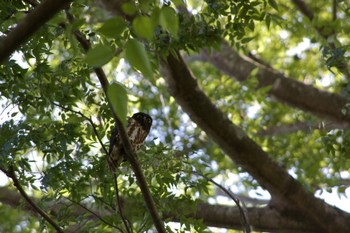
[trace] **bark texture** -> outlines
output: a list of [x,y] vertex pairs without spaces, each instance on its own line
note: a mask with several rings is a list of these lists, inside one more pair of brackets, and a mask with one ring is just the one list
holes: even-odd
[[209,99],[200,88],[196,80],[184,62],[180,54],[176,56],[169,55],[166,60],[160,58],[160,65],[162,73],[167,82],[169,91],[185,112],[188,113],[192,120],[212,138],[232,160],[250,174],[264,187],[270,192],[278,208],[281,212],[285,209],[295,210],[303,217],[314,223],[314,225],[326,232],[350,232],[350,215],[326,204],[322,200],[315,198],[313,194],[305,190],[300,183],[293,178],[280,166],[274,161],[253,141],[240,129],[229,120]]

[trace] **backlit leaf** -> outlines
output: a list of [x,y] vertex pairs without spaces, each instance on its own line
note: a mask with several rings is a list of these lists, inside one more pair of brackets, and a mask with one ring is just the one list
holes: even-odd
[[174,9],[169,7],[163,7],[161,10],[159,17],[159,22],[163,29],[168,30],[172,36],[173,35],[176,39],[178,33],[179,27],[179,21],[176,13]]
[[84,59],[85,62],[91,66],[95,67],[99,67],[102,66],[107,63],[112,59],[114,55],[114,50],[109,46],[100,44],[95,47],[89,50],[86,55]]
[[142,72],[143,75],[147,77],[151,77],[152,75],[152,70],[150,62],[143,44],[134,39],[131,39],[126,43],[125,48],[125,54],[126,58],[132,67]]
[[118,16],[116,17],[114,17],[104,22],[104,24],[97,30],[106,36],[111,38],[115,38],[118,36],[126,29],[127,25],[125,21],[125,20]]
[[148,40],[152,40],[153,39],[154,31],[154,25],[150,17],[144,16],[139,16],[135,18],[132,23],[132,28],[133,26],[134,31],[138,36]]
[[107,95],[110,102],[113,108],[113,109],[117,116],[122,122],[124,126],[126,126],[127,118],[127,111],[128,97],[127,92],[125,88],[121,83],[115,82],[110,85],[107,90]]

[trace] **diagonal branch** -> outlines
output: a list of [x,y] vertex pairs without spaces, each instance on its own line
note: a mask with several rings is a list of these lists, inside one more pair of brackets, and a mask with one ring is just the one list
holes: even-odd
[[108,151],[103,143],[101,138],[99,134],[98,133],[96,126],[93,121],[91,117],[88,117],[84,115],[84,114],[79,111],[74,110],[53,102],[52,103],[52,104],[58,107],[67,111],[73,112],[74,113],[82,117],[89,122],[93,129],[94,133],[96,136],[103,150],[107,155]]
[[[336,39],[336,32],[331,23],[327,26],[328,25],[322,26],[317,26],[317,24],[312,24],[312,28],[313,26],[317,32],[326,42],[331,49],[336,49],[336,44],[334,43],[334,39]],[[301,13],[305,16],[312,22],[315,18],[315,14],[303,0],[291,0],[292,3],[298,8]],[[336,68],[341,72],[348,78],[350,78],[350,71],[348,67],[348,65],[346,61],[341,61],[340,64],[335,65]],[[337,20],[337,0],[333,0],[332,3],[332,19],[333,21]],[[331,36],[335,37],[331,40],[328,40]],[[325,30],[326,27],[330,29],[329,30]]]
[[21,195],[25,200],[35,211],[37,213],[45,219],[58,233],[62,233],[64,232],[58,224],[43,210],[33,201],[31,199],[24,190],[17,177],[15,173],[14,167],[11,165],[10,165],[8,170],[6,170],[2,168],[0,168],[0,170],[4,172],[7,176],[13,180],[14,185],[20,193]]
[[[244,233],[251,233],[251,227],[249,223],[248,218],[246,214],[246,209],[244,208],[246,207],[242,207],[240,199],[231,193],[225,188],[223,186],[216,182],[212,179],[198,172],[194,171],[193,172],[193,173],[203,177],[204,178],[208,181],[212,183],[216,186],[223,192],[233,200],[238,208],[238,209],[240,212],[241,217],[240,217],[242,225],[243,230],[244,228]],[[244,202],[243,205],[244,206]]]
[[[121,121],[117,116],[107,95],[109,83],[105,74],[101,67],[95,67],[94,70],[100,82],[106,97],[109,107],[111,111],[123,146],[126,158],[130,163],[133,171],[135,175],[142,193],[145,203],[148,209],[154,224],[158,232],[161,233],[166,232],[162,221],[159,215],[150,191],[146,180],[138,160],[133,150],[125,129]],[[86,52],[90,49],[90,41],[86,40],[83,34],[76,29],[73,33],[76,38],[80,43]],[[69,21],[72,22],[74,18],[66,11]]]
[[326,204],[322,200],[315,198],[313,194],[305,190],[302,185],[291,176],[285,170],[269,157],[267,153],[263,151],[261,147],[252,140],[239,128],[230,121],[210,100],[200,88],[196,80],[184,62],[179,52],[176,57],[170,55],[165,59],[159,58],[160,62],[161,72],[168,85],[168,89],[177,102],[196,124],[210,136],[223,150],[231,159],[251,175],[264,187],[269,191],[273,198],[279,204],[284,203],[285,206],[279,206],[282,208],[293,209],[297,211],[304,217],[308,219],[327,232],[346,232],[350,231],[350,227],[348,223],[350,220],[350,215]]
[[68,5],[72,0],[59,0],[61,1],[53,0],[45,0],[39,5],[20,22],[4,39],[0,40],[0,63],[4,62],[4,60],[8,58],[19,46],[25,42],[43,25],[62,9]]
[[259,87],[271,86],[272,87],[269,94],[278,100],[290,106],[306,111],[324,119],[336,121],[340,123],[350,123],[350,113],[344,114],[342,110],[343,110],[348,102],[345,98],[338,94],[327,92],[305,84],[288,77],[281,73],[269,67],[264,66],[255,62],[249,58],[238,54],[234,49],[230,47],[228,43],[223,41],[221,44],[221,51],[213,51],[210,53],[203,49],[200,55],[202,60],[210,62],[212,64],[218,69],[239,81],[242,82],[249,78],[250,74],[254,69],[258,69],[256,76],[259,83]]
[[340,123],[328,121],[325,122],[318,123],[308,122],[297,122],[289,124],[278,125],[270,126],[257,132],[258,137],[259,136],[268,136],[281,135],[294,133],[298,131],[303,131],[305,132],[315,130],[319,130],[328,131],[334,129],[345,129],[349,128],[349,124],[347,123]]
[[313,11],[309,8],[303,0],[291,0],[292,3],[296,6],[297,6],[300,11],[311,21],[314,19],[314,15]]

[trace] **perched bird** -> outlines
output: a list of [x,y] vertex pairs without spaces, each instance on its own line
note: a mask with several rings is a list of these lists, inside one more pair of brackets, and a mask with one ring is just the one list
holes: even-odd
[[[128,118],[128,122],[126,130],[131,144],[132,149],[136,152],[140,149],[150,131],[152,124],[152,118],[147,114],[141,112],[137,112],[132,117]],[[109,166],[112,172],[115,172],[120,163],[125,160],[125,153],[116,125],[112,131],[112,134],[110,139],[110,143],[108,161]]]

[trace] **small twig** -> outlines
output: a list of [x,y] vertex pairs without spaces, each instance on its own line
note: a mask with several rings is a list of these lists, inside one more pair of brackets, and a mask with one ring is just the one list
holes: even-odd
[[18,190],[22,196],[31,207],[49,223],[58,233],[62,233],[64,232],[62,228],[44,211],[37,205],[33,202],[24,190],[16,176],[15,171],[13,165],[10,165],[8,170],[1,169],[5,174],[13,180],[14,185]]
[[169,118],[168,114],[165,113],[164,109],[166,108],[166,104],[165,103],[163,93],[162,95],[160,92],[159,97],[162,107],[163,114],[165,117],[165,119],[168,125],[167,129],[168,131],[168,135],[170,136],[171,142],[175,141],[173,139],[173,133],[171,132],[172,130],[171,124],[171,120]]
[[92,197],[97,200],[101,202],[107,207],[114,211],[117,209],[115,208],[114,207],[111,203],[108,203],[103,199],[93,194],[88,195],[91,197]]
[[80,206],[82,208],[93,215],[94,216],[102,222],[111,227],[118,229],[120,232],[122,229],[115,225],[111,223],[110,223],[94,212],[80,203],[73,200],[67,197],[63,197],[76,205]]
[[238,208],[240,212],[242,225],[245,233],[250,233],[251,231],[250,226],[248,220],[248,216],[247,218],[246,212],[241,205],[241,201],[236,197],[229,191],[224,187],[210,178],[204,175],[199,172],[195,171],[192,172],[204,178],[212,183],[218,187],[234,201]]
[[114,185],[116,196],[117,209],[115,210],[118,210],[117,213],[118,215],[118,212],[122,220],[127,232],[130,233],[132,232],[131,226],[125,217],[122,210],[120,199],[118,186],[117,179],[117,174],[115,173],[113,173],[114,183]]
[[82,113],[79,111],[74,110],[53,102],[52,103],[52,104],[65,110],[68,111],[72,112],[79,115],[85,119],[90,123],[97,138],[102,147],[103,151],[107,154],[108,154],[108,151],[102,141],[102,140],[99,135],[96,127],[94,123],[91,118],[86,116]]
[[333,21],[337,20],[337,0],[333,0],[332,11]]

